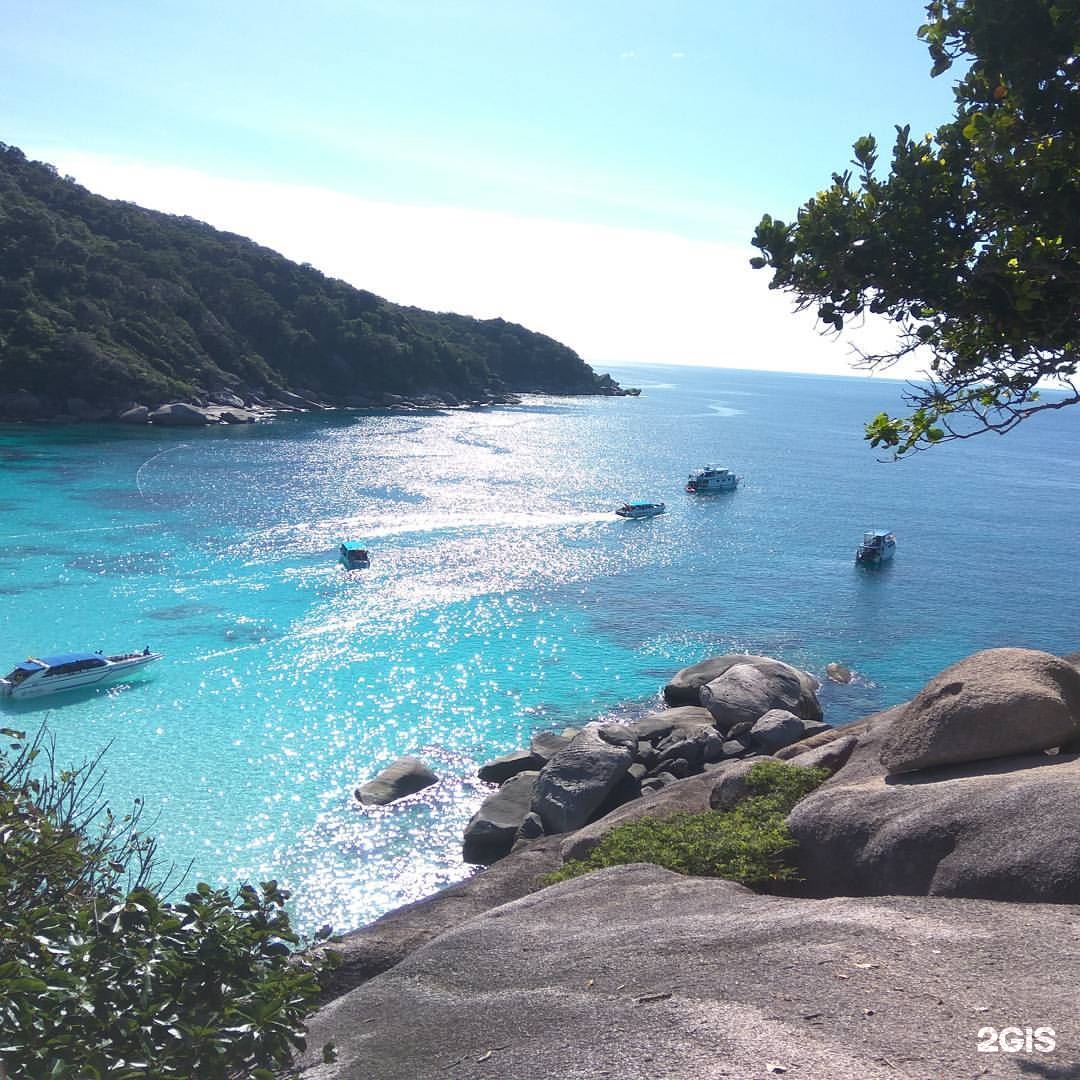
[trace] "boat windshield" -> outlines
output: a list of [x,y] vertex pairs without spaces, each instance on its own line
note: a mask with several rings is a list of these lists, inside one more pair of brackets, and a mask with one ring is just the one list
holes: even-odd
[[12,685],[16,685],[20,683],[36,670],[41,669],[30,669],[24,666],[17,667],[5,677],[5,681]]

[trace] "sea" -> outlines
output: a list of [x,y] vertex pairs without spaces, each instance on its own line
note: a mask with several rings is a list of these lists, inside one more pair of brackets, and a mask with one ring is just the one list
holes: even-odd
[[[176,890],[202,880],[222,888],[274,878],[290,891],[293,924],[305,933],[327,924],[343,932],[474,872],[461,859],[462,830],[490,789],[475,778],[478,765],[527,743],[534,732],[638,716],[660,705],[660,688],[677,669],[718,653],[745,651],[777,657],[818,675],[826,719],[839,725],[909,698],[941,668],[976,650],[1011,644],[1062,653],[1080,649],[1080,408],[1040,414],[1009,434],[954,442],[899,462],[882,461],[861,437],[865,420],[902,407],[899,381],[663,366],[612,369],[640,398],[528,397],[521,406],[435,413],[341,412],[287,415],[265,424],[194,429],[9,425],[0,427],[0,664],[5,672],[26,656],[77,650],[162,650],[165,659],[117,687],[0,705],[0,725],[33,733],[45,724],[59,767],[99,758],[104,796],[118,815],[141,805],[143,827],[158,838],[158,865],[171,867]],[[362,808],[355,788],[401,755],[420,756],[441,778],[434,787],[386,808]],[[699,497],[684,492],[688,472],[709,462],[727,466],[743,478],[737,492]],[[896,531],[896,559],[876,571],[854,565],[856,543],[872,527]],[[667,502],[666,515],[628,522],[612,512],[629,499]],[[372,566],[348,574],[336,560],[340,541],[366,543]],[[825,666],[835,660],[855,673],[847,686],[825,681]]]

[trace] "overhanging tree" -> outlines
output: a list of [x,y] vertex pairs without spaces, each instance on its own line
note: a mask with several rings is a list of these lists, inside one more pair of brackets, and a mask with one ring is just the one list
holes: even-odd
[[[1033,413],[1080,403],[1075,377],[1080,359],[1080,262],[1080,0],[933,0],[918,34],[928,44],[935,77],[968,60],[971,66],[956,85],[954,119],[921,138],[912,138],[908,126],[898,127],[888,177],[877,178],[878,143],[870,134],[855,141],[853,165],[801,208],[792,224],[764,215],[752,242],[762,253],[750,265],[772,270],[771,288],[792,292],[798,309],[814,308],[825,327],[837,331],[867,313],[891,318],[899,332],[895,349],[880,354],[859,353],[858,365],[880,370],[909,355],[923,359],[927,382],[910,386],[904,398],[912,411],[901,418],[882,413],[867,424],[866,438],[898,455],[945,440],[1010,429]],[[1060,395],[1040,396],[1040,382],[1061,389]]]

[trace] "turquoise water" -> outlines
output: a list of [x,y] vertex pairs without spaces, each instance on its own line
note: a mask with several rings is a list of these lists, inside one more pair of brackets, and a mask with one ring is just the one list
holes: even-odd
[[[1036,418],[1006,438],[984,437],[894,464],[879,464],[860,438],[862,420],[897,403],[899,383],[657,366],[613,373],[646,390],[639,399],[532,399],[524,407],[421,417],[345,414],[198,431],[0,426],[0,642],[5,670],[31,652],[154,647],[167,658],[128,686],[4,707],[0,722],[31,730],[47,719],[62,763],[81,761],[108,745],[106,789],[117,810],[142,797],[166,861],[218,885],[274,876],[294,890],[293,915],[299,926],[349,928],[469,873],[460,860],[461,829],[486,792],[473,776],[479,763],[527,742],[530,732],[648,708],[673,670],[719,651],[746,650],[775,655],[820,674],[828,661],[844,661],[858,673],[852,686],[822,689],[827,718],[840,723],[910,696],[933,672],[974,649],[1011,643],[1061,652],[1080,648],[1080,576],[1073,550],[1080,490],[1080,409]],[[445,779],[418,797],[386,809],[361,809],[351,795],[356,785],[402,753],[422,756]],[[693,498],[681,490],[689,468],[716,461],[746,477],[735,494]],[[900,544],[893,564],[875,572],[853,566],[854,545],[871,526],[893,528]],[[373,554],[371,569],[347,575],[334,560],[344,538],[365,540]],[[664,499],[669,513],[647,522],[622,521],[610,511],[632,498]]]

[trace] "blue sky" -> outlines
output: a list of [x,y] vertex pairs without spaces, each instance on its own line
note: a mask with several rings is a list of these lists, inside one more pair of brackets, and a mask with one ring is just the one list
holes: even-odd
[[789,301],[768,292],[766,274],[748,272],[749,238],[762,212],[788,216],[849,161],[851,141],[868,130],[890,142],[895,122],[928,131],[950,115],[949,80],[931,80],[925,47],[914,37],[925,7],[914,0],[775,0],[654,3],[600,0],[309,0],[302,5],[272,2],[0,0],[0,138],[70,173],[93,191],[200,218],[244,234],[398,302],[511,318],[559,337],[597,364],[651,361],[845,372],[846,345],[821,339],[806,320],[788,318]]

